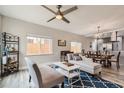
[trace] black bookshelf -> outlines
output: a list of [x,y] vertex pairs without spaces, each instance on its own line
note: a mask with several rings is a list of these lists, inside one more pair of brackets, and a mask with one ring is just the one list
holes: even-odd
[[2,54],[0,55],[2,55],[1,68],[1,76],[9,75],[10,74],[18,71],[19,69],[19,37],[15,35],[13,35],[9,33],[3,32],[2,35],[2,40],[1,38],[2,43],[1,46],[1,50]]

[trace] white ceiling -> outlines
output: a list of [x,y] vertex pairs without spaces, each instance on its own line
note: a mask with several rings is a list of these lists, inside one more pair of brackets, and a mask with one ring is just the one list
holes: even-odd
[[[1,4],[0,9],[0,13],[6,16],[23,20],[34,23],[58,29],[74,33],[82,35],[87,35],[87,36],[97,32],[97,26],[99,25],[101,26],[100,31],[112,31],[122,29],[124,28],[124,6],[118,5],[110,5],[106,6],[100,5],[80,5],[77,10],[66,15],[65,16],[67,19],[71,21],[70,25],[62,21],[56,19],[48,23],[46,21],[55,15],[53,14],[39,5],[24,5],[26,6],[18,5],[14,6],[10,5],[2,6]],[[68,5],[64,5],[61,10],[65,10],[72,7],[73,6]],[[56,6],[51,5],[47,6],[55,11],[57,10],[56,7]]]

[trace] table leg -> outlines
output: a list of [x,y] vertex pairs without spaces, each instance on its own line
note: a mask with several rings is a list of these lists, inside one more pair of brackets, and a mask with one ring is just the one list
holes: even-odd
[[81,83],[82,87],[84,87],[84,85],[81,79],[80,72],[80,68],[79,71],[79,79]]
[[64,88],[64,82],[62,82],[61,87],[62,88]]
[[71,84],[71,88],[73,88],[72,82],[72,78],[69,80],[71,81],[70,84]]
[[70,78],[68,78],[68,84],[70,87]]
[[106,60],[103,61],[103,66],[106,67]]
[[111,67],[111,63],[108,59],[107,62],[108,67]]

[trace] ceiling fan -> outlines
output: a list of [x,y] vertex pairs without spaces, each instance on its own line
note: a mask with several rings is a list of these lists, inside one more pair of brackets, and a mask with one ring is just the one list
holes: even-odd
[[65,15],[76,10],[77,9],[79,8],[76,6],[75,6],[64,11],[62,11],[60,10],[62,7],[62,5],[58,5],[55,7],[59,10],[58,11],[56,12],[44,5],[40,5],[51,12],[55,14],[55,17],[53,17],[46,22],[49,22],[55,19],[57,19],[62,20],[67,23],[70,23],[70,21],[63,16]]

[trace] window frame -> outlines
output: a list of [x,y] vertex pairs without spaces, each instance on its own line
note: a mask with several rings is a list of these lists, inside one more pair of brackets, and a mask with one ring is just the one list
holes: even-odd
[[76,43],[80,43],[81,45],[81,47],[80,52],[76,52],[77,53],[81,53],[82,48],[83,46],[81,42],[77,41],[71,41],[70,44],[70,51],[76,53],[73,51],[71,49],[71,44],[72,42]]
[[[42,55],[40,56],[49,55],[53,55],[53,38],[49,36],[45,36],[37,35],[32,34],[34,35],[31,34],[27,34],[29,35],[26,35],[26,55],[29,56],[38,56]],[[48,53],[44,54],[46,53],[42,54],[43,53],[37,54],[28,54],[27,51],[27,47],[28,41],[27,37],[29,37],[40,38],[40,44],[41,42],[41,38],[48,39],[52,40],[51,41],[51,53]],[[40,46],[41,48],[41,43]]]

